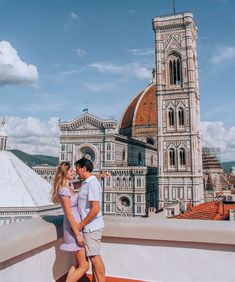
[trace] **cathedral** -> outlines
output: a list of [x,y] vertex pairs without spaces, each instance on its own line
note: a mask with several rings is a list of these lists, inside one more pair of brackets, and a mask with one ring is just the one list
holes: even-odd
[[186,209],[187,204],[197,205],[203,201],[203,179],[201,133],[200,128],[200,101],[198,85],[198,75],[196,41],[197,37],[197,30],[192,13],[186,12],[172,15],[155,17],[152,22],[155,39],[155,65],[152,82],[142,91],[136,95],[126,108],[119,123],[113,119],[105,120],[86,112],[81,116],[72,120],[59,122],[60,134],[60,161],[66,160],[73,163],[78,159],[84,156],[90,159],[94,162],[95,171],[108,171],[113,177],[102,179],[103,193],[103,202],[102,207],[104,214],[130,216],[145,216],[150,208],[154,210],[161,210],[170,203],[180,201],[182,209]]

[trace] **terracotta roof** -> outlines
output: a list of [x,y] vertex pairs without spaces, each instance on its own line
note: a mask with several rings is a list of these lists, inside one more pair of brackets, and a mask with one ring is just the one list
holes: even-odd
[[147,126],[145,125],[152,126],[156,126],[157,122],[156,103],[156,86],[157,85],[153,84],[151,86],[146,89],[140,97],[136,107],[134,118],[133,122],[135,126]]
[[136,107],[136,105],[140,97],[143,92],[142,92],[138,94],[131,102],[127,108],[124,114],[121,122],[121,127],[119,127],[123,129],[126,128],[131,127],[132,125],[133,118]]
[[156,85],[152,83],[143,91],[134,98],[129,105],[125,111],[123,115],[123,117],[120,124],[121,124],[120,129],[121,131],[128,128],[135,127],[152,127],[156,128],[157,122],[156,96]]
[[209,202],[198,205],[192,208],[184,213],[177,216],[174,218],[181,219],[192,219],[211,220],[223,220],[228,219],[229,214],[229,210],[235,210],[235,203],[227,204],[224,203],[220,201],[212,201],[214,202]]

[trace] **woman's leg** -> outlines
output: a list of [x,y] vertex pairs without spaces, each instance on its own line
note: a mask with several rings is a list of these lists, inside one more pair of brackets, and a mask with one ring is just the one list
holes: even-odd
[[82,249],[76,252],[75,251],[75,256],[78,266],[78,268],[74,271],[70,273],[71,274],[67,276],[66,282],[76,282],[88,271],[89,267],[88,261],[86,257],[85,250],[83,247]]
[[76,268],[73,264],[73,267],[72,265],[67,275],[67,279],[69,279],[72,275],[75,270],[76,272]]

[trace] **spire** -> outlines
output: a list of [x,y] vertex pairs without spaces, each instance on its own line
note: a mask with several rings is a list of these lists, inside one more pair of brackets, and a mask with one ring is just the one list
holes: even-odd
[[8,136],[4,128],[5,120],[4,118],[0,118],[0,151],[5,151],[7,147],[7,140]]

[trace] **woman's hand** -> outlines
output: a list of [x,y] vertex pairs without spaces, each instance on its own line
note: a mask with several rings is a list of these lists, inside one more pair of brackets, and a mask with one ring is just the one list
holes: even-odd
[[76,234],[76,238],[78,245],[84,247],[84,241],[83,236],[79,233],[80,234]]
[[113,176],[108,172],[101,172],[97,175],[95,176],[98,178],[110,178]]

